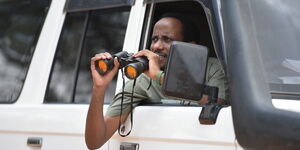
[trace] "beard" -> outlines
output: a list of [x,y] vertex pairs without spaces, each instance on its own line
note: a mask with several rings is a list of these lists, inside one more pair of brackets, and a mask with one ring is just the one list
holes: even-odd
[[168,55],[168,54],[162,52],[162,51],[158,51],[154,53],[158,55],[159,55],[160,67],[161,70],[164,70],[167,63]]

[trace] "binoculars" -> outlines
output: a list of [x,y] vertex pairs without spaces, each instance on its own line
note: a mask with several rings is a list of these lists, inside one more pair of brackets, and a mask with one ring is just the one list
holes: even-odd
[[[136,58],[132,56],[134,54],[124,51],[122,51],[111,56],[114,58],[117,57],[118,61],[120,64],[119,70],[120,69],[125,67],[125,70],[124,70],[126,77],[130,79],[134,79],[136,78],[142,73],[147,70],[148,70],[148,59],[144,56],[140,57],[136,57]],[[99,74],[104,75],[110,71],[114,66],[114,59],[102,59],[96,61],[96,68],[99,73]]]

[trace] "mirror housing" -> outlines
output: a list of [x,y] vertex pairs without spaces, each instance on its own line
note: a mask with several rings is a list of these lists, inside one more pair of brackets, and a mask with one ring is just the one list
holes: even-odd
[[174,41],[171,45],[171,47],[169,52],[167,64],[165,69],[165,73],[164,80],[162,88],[164,94],[168,96],[198,101],[202,98],[203,93],[205,86],[206,70],[208,58],[208,48],[204,46],[189,43]]

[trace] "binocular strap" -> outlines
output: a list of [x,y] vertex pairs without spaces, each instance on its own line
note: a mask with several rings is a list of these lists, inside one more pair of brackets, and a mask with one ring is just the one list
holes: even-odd
[[124,132],[125,126],[122,126],[122,130],[121,127],[122,124],[121,119],[123,106],[124,96],[125,81],[123,67],[121,70],[120,68],[122,75],[123,82],[122,89],[121,105],[120,115],[119,118],[119,122],[118,133],[121,137],[125,137],[129,135],[131,132],[133,125],[133,112],[132,114],[133,108],[133,97],[134,89],[136,81],[136,79],[134,79],[132,90],[131,96],[131,100],[130,104],[131,104],[130,108],[131,106],[130,110],[131,108],[130,112],[131,126],[129,132],[125,134],[122,134],[121,131]]

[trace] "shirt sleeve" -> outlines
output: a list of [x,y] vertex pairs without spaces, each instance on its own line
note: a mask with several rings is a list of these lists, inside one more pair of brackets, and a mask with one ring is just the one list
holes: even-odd
[[209,61],[207,68],[208,67],[207,81],[207,85],[212,86],[218,87],[219,89],[218,98],[220,98],[228,101],[229,99],[229,91],[228,82],[224,71],[221,65],[218,60],[214,58],[210,58]]
[[[136,79],[136,83],[134,87],[134,91],[133,96],[132,98],[132,92],[133,84],[134,80],[130,80],[125,83],[123,101],[122,110],[122,114],[126,114],[130,113],[131,109],[131,102],[132,100],[132,104],[133,108],[134,108],[144,100],[149,99],[149,98],[144,88],[148,86],[144,80],[146,80],[141,76]],[[115,117],[115,116],[119,116],[121,112],[122,92],[122,88],[115,96],[112,102],[109,106],[106,112],[106,116]]]

